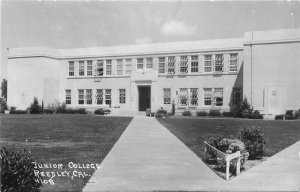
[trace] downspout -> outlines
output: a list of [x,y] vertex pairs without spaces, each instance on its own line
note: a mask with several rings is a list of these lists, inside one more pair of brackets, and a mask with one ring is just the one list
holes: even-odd
[[251,97],[250,102],[252,106],[254,104],[252,103],[253,101],[252,96],[253,98],[253,84],[252,86],[253,82],[253,63],[252,58],[253,60],[252,50],[253,36],[253,32],[251,32],[251,40],[250,47],[250,51],[251,57],[250,55],[251,59],[251,69],[250,84],[250,95]]

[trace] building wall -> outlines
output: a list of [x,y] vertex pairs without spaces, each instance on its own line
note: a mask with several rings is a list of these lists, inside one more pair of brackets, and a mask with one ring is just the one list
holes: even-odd
[[[198,88],[198,106],[190,108],[188,106],[185,108],[190,109],[209,110],[211,107],[204,106],[203,95],[203,88],[223,88],[224,93],[224,102],[222,110],[229,110],[229,106],[232,89],[233,87],[237,87],[241,88],[243,84],[241,76],[243,71],[240,71],[243,61],[243,54],[241,50],[228,51],[226,50],[217,52],[193,53],[158,55],[148,55],[121,57],[106,57],[87,59],[89,58],[63,60],[62,64],[65,68],[64,72],[65,74],[65,89],[72,89],[72,103],[69,107],[84,107],[89,108],[110,107],[106,105],[101,106],[93,104],[94,105],[78,105],[78,89],[93,89],[93,99],[96,89],[112,89],[112,106],[113,110],[117,110],[124,111],[128,110],[133,111],[138,111],[139,99],[138,90],[138,86],[151,86],[151,109],[155,111],[161,108],[167,109],[171,112],[172,104],[163,104],[163,88],[171,88],[171,100],[175,102],[177,108],[182,108],[177,105],[178,101],[178,93],[180,88]],[[190,55],[199,55],[199,60],[198,73],[191,73],[191,70],[185,75],[180,75],[176,72],[174,75],[158,74],[158,58],[165,56],[175,56],[176,64],[175,71],[178,71],[179,60],[181,55],[188,55],[189,61],[190,61]],[[95,81],[95,76],[78,76],[78,62],[83,61],[92,60],[94,65],[99,60],[106,60],[108,59],[112,59],[113,67],[113,75],[109,76],[101,76],[101,82]],[[212,73],[203,73],[204,64],[204,54],[216,54],[218,53],[224,54],[224,73],[216,75]],[[116,59],[123,59],[123,65],[124,63],[124,59],[132,58],[132,74],[128,75],[116,76]],[[137,58],[153,58],[153,68],[149,69],[137,69]],[[239,53],[238,68],[238,72],[229,72],[229,65],[230,53]],[[75,75],[72,77],[68,77],[68,61],[75,61]],[[119,89],[126,89],[126,104],[119,104]],[[64,92],[66,90],[60,90],[60,92]],[[189,63],[189,71],[190,69],[190,62]]]
[[300,108],[300,34],[300,30],[292,30],[292,32],[284,33],[282,31],[272,32],[262,32],[252,34],[250,33],[246,34],[246,39],[250,40],[245,45],[244,54],[245,54],[244,79],[244,86],[243,84],[244,95],[255,108],[265,114],[280,114],[290,109],[296,110]]
[[19,109],[25,109],[29,107],[32,102],[34,97],[38,98],[40,102],[43,100],[45,106],[50,103],[53,103],[62,99],[62,93],[60,93],[60,89],[62,88],[63,84],[62,80],[64,76],[63,72],[65,68],[60,64],[59,60],[42,57],[33,57],[31,58],[16,58],[8,60],[8,105],[12,107],[13,106]]

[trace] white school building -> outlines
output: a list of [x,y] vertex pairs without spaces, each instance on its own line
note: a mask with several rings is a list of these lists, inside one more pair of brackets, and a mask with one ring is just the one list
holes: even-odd
[[198,111],[217,109],[223,111],[230,111],[230,106],[238,104],[246,96],[251,105],[263,114],[281,114],[290,109],[300,109],[300,29],[286,29],[282,30],[247,32],[243,37],[230,39],[220,39],[196,41],[144,44],[104,47],[65,49],[56,49],[43,47],[9,48],[8,59],[8,106],[26,110],[36,96],[41,103],[43,101],[45,107],[58,102],[65,102],[69,108],[85,108],[90,111],[100,108],[111,108],[112,112],[129,112],[144,111],[148,108],[155,111],[161,108],[171,111],[173,102],[177,113],[185,110]]

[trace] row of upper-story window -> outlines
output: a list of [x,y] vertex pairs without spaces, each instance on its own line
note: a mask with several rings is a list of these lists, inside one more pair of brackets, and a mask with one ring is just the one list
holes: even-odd
[[[70,77],[75,76],[75,64],[78,64],[78,76],[110,76],[115,75],[119,76],[124,75],[131,75],[133,68],[133,59],[129,58],[125,59],[118,59],[114,60],[110,59],[100,60],[92,61],[94,60],[80,60],[77,62],[73,61],[69,61],[69,70],[68,74]],[[199,73],[200,62],[199,55],[192,55],[188,56],[187,55],[178,57],[174,56],[158,57],[158,68],[157,70],[158,74],[170,74],[170,75],[178,73],[178,74]],[[203,73],[224,72],[224,54],[208,54],[204,55],[203,64]],[[150,57],[146,58],[135,58],[136,62],[136,67],[135,65],[137,71],[142,71],[145,69],[153,69],[154,63],[154,59]],[[238,53],[230,53],[229,57],[228,72],[237,72],[238,68]],[[113,61],[116,61],[116,68],[114,68],[116,73],[113,72]]]

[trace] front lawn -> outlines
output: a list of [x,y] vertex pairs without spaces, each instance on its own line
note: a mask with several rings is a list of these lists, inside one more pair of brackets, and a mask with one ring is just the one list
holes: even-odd
[[238,119],[216,119],[182,118],[157,118],[159,122],[167,128],[195,153],[200,157],[203,158],[204,148],[203,141],[207,141],[211,136],[236,136],[241,129],[248,125],[251,126],[260,126],[267,139],[266,148],[266,156],[271,156],[291,145],[300,140],[300,121],[274,121],[260,120]]
[[[100,164],[110,150],[123,132],[132,119],[128,117],[112,117],[83,115],[0,115],[0,143],[1,147],[13,148],[20,149],[24,148],[30,150],[33,158],[39,163],[44,164],[63,164],[63,170],[45,168],[40,171],[70,171],[71,174],[75,169],[77,172],[73,178],[69,177],[57,176],[53,178],[55,185],[46,184],[42,187],[42,191],[81,191],[83,187],[95,170],[91,168],[69,168],[68,165],[71,162],[78,164]],[[84,173],[89,176],[78,177],[78,172]]]

